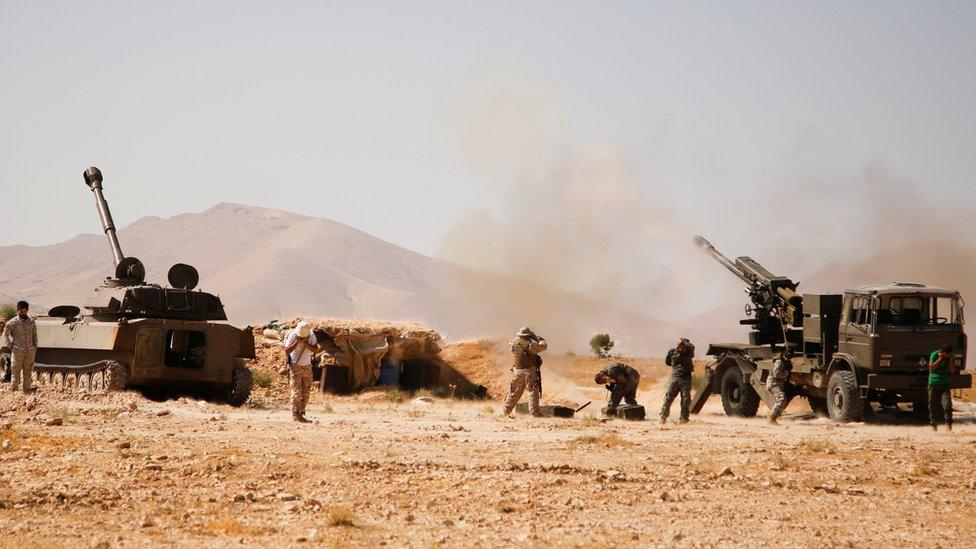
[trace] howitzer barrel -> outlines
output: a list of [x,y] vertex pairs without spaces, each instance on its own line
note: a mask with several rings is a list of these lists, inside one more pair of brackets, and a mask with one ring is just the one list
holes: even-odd
[[695,243],[732,273],[748,284],[752,284],[755,282],[747,276],[744,272],[737,267],[735,263],[720,252],[706,239],[699,235],[694,237]]
[[87,186],[91,189],[95,196],[96,204],[103,228],[112,249],[115,265],[117,266],[122,262],[125,257],[122,252],[110,210],[102,191],[102,175],[100,171],[97,167],[90,167],[84,171],[84,180]]

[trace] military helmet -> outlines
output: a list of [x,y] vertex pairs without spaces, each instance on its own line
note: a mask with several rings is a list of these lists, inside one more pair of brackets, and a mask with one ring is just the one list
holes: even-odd
[[531,328],[527,326],[523,326],[517,333],[517,337],[524,338],[531,338],[535,337],[535,333]]

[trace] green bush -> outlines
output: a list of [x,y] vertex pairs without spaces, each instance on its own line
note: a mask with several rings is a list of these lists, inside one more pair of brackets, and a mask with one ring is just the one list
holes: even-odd
[[607,333],[598,333],[592,337],[589,343],[596,357],[601,358],[607,358],[612,348],[614,347],[615,343]]
[[11,319],[17,315],[16,305],[12,303],[8,303],[6,304],[0,305],[0,317],[7,319]]
[[273,378],[270,373],[258,370],[252,370],[252,375],[254,383],[258,386],[266,389],[271,387],[273,382]]
[[405,397],[403,393],[397,388],[392,388],[387,392],[387,396],[390,402],[396,403],[398,404],[403,402]]

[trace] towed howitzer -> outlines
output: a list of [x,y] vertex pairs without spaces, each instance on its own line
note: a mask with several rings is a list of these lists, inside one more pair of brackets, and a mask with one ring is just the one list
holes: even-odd
[[753,326],[754,330],[750,334],[750,343],[754,345],[779,344],[786,342],[800,344],[799,336],[791,338],[792,327],[802,328],[803,317],[802,306],[802,296],[795,292],[799,284],[786,277],[774,275],[759,263],[748,256],[737,257],[734,261],[722,254],[707,240],[701,236],[696,236],[694,240],[697,245],[747,285],[746,291],[752,303],[746,305],[746,314],[749,318],[741,320],[740,324]]

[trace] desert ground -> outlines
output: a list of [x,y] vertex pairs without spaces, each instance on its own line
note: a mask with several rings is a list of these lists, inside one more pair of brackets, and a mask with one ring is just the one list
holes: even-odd
[[[0,390],[3,449],[0,453],[0,543],[4,546],[366,546],[628,546],[727,546],[746,542],[762,546],[973,546],[976,542],[976,414],[968,402],[957,402],[957,427],[952,433],[912,423],[908,415],[877,413],[868,423],[841,425],[810,415],[804,401],[795,401],[777,428],[763,418],[727,418],[716,397],[687,425],[599,420],[603,389],[583,383],[597,360],[566,357],[550,366],[556,393],[576,382],[576,394],[595,402],[573,419],[501,417],[499,400],[466,401],[377,390],[351,396],[313,395],[308,426],[292,422],[278,378],[241,409],[187,398],[153,402],[134,392],[90,395],[42,385],[31,397]],[[639,396],[653,418],[661,402],[661,365],[646,360],[647,379]]]

